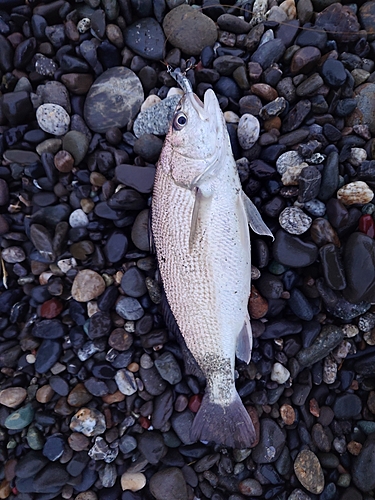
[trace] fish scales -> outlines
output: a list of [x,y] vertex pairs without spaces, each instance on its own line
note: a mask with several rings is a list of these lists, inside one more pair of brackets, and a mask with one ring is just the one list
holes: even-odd
[[249,212],[253,214],[257,233],[270,235],[255,208],[243,193],[232,153],[224,119],[215,94],[210,90],[205,93],[204,105],[191,91],[186,91],[177,109],[157,166],[152,204],[152,230],[160,272],[167,300],[187,347],[206,378],[206,391],[191,431],[193,439],[210,441],[241,449],[249,446],[256,440],[253,424],[236,391],[234,380],[235,353],[248,363],[251,352],[251,331],[247,308],[250,291],[251,266],[250,259]]

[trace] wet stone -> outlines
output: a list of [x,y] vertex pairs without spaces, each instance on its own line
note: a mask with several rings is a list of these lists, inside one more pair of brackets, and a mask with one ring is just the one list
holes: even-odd
[[[90,129],[96,132],[105,132],[112,127],[117,127],[121,128],[127,125],[130,120],[135,117],[140,108],[144,98],[142,86],[138,78],[130,69],[123,67],[113,67],[102,73],[98,79],[92,85],[86,99],[84,109],[84,118]],[[110,114],[107,110],[111,110]]]
[[310,492],[316,494],[322,493],[324,486],[324,475],[319,461],[316,455],[311,450],[303,450],[298,455],[294,463],[294,470],[298,479],[305,488]]
[[285,434],[276,423],[276,422],[268,418],[264,418],[262,421],[259,444],[253,449],[252,456],[256,464],[268,464],[276,461],[280,455],[285,445]]
[[33,421],[34,415],[34,408],[29,404],[13,412],[5,419],[4,424],[5,428],[12,430],[19,430],[23,429],[29,425]]
[[155,19],[147,17],[139,20],[126,28],[124,37],[126,45],[137,54],[147,59],[156,60],[164,59],[164,50],[165,38],[162,30],[159,24]]
[[[344,253],[344,266],[347,282],[347,287],[344,291],[344,297],[351,302],[356,303],[362,300],[373,302],[375,291],[374,278],[375,280],[375,244],[373,239],[361,233],[354,232],[349,238],[345,246]],[[361,266],[358,266],[358,262],[361,262]]]
[[[207,16],[198,10],[194,9],[187,5],[180,5],[169,12],[165,17],[163,23],[164,32],[167,38],[172,45],[180,49],[188,55],[198,55],[206,46],[210,46],[214,44],[217,38],[217,29],[215,23]],[[193,31],[195,36],[190,36]]]
[[298,238],[290,235],[286,232],[280,229],[276,234],[273,251],[275,259],[280,263],[292,267],[305,267],[310,265],[315,262],[318,254],[318,249],[313,243],[304,242]]
[[35,365],[35,369],[38,373],[42,374],[48,372],[52,367],[59,359],[62,352],[62,348],[61,343],[55,340],[44,339],[38,349],[36,357]]
[[179,468],[175,467],[170,467],[157,472],[150,478],[150,490],[153,496],[158,500],[188,500],[188,494],[186,482],[183,474]]
[[300,235],[307,231],[311,225],[312,219],[308,216],[300,209],[296,207],[286,207],[281,213],[279,217],[279,222],[282,228],[290,234]]
[[141,271],[135,267],[132,267],[125,273],[121,281],[121,288],[128,296],[133,297],[140,297],[146,293],[147,289],[145,282],[145,278]]
[[79,432],[83,434],[88,437],[93,437],[104,433],[106,429],[104,415],[95,409],[81,408],[72,418],[70,424],[70,429],[76,432]]
[[176,360],[172,354],[168,352],[164,352],[160,357],[155,360],[155,365],[161,377],[172,385],[178,384],[182,378],[182,374],[179,366]]
[[300,350],[296,357],[301,366],[311,366],[315,363],[324,358],[338,345],[340,344],[344,337],[344,334],[341,328],[333,325],[328,325],[323,327],[311,346],[304,349]]
[[105,289],[105,283],[102,277],[97,273],[89,269],[87,269],[78,272],[74,280],[72,287],[72,295],[73,299],[79,302],[87,302],[97,297],[103,293]]
[[342,394],[337,396],[332,409],[333,409],[336,418],[343,420],[353,418],[359,415],[362,408],[362,404],[361,400],[357,395],[353,394]]
[[338,248],[334,244],[330,243],[325,245],[320,248],[319,253],[323,269],[323,273],[328,286],[334,290],[342,290],[346,288],[346,281],[343,266]]

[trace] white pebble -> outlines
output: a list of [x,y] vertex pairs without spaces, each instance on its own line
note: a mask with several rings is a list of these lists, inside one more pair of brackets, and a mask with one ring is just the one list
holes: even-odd
[[259,121],[252,115],[247,113],[247,114],[242,115],[239,121],[237,132],[238,140],[241,147],[246,150],[251,148],[256,142],[258,140],[260,129]]
[[124,369],[121,369],[116,372],[115,381],[121,393],[127,396],[131,396],[133,394],[137,391],[137,387],[135,379],[134,374],[128,370]]
[[91,26],[91,22],[89,18],[82,18],[77,24],[77,28],[80,33],[84,33],[89,30]]
[[277,170],[280,175],[283,175],[289,167],[293,167],[294,166],[299,165],[303,162],[303,158],[302,157],[298,152],[294,151],[288,151],[279,156],[279,157],[276,162],[276,164]]
[[225,111],[224,114],[224,116],[226,123],[238,123],[240,119],[238,115],[232,111]]
[[291,234],[299,235],[305,233],[310,227],[312,223],[312,219],[307,215],[299,208],[295,207],[286,207],[280,214],[279,218],[279,222],[282,228],[286,231]]
[[160,102],[162,100],[156,95],[149,95],[145,100],[141,106],[141,112],[142,112],[156,104]]
[[327,384],[332,384],[335,382],[337,375],[337,364],[331,356],[327,356],[324,361],[323,372],[323,381]]
[[144,474],[140,472],[124,472],[121,477],[121,486],[123,491],[127,490],[134,491],[138,491],[142,489],[146,484],[146,478]]
[[351,148],[351,154],[349,160],[349,161],[353,166],[358,167],[367,159],[367,153],[365,149],[361,148]]
[[273,365],[271,375],[271,380],[277,382],[278,384],[282,384],[286,382],[289,378],[290,377],[290,373],[287,368],[282,365],[282,364],[277,362]]
[[87,216],[83,210],[81,209],[75,209],[71,214],[69,218],[69,223],[72,228],[76,228],[85,227],[89,224],[89,220]]
[[183,90],[179,88],[175,87],[171,87],[173,88],[170,88],[167,94],[167,97],[170,97],[176,95],[183,96],[184,94]]
[[366,183],[362,181],[355,181],[347,184],[338,190],[337,197],[344,205],[363,204],[361,205],[371,202],[374,196],[374,193]]
[[36,112],[36,116],[39,127],[44,131],[53,135],[59,136],[63,135],[67,133],[69,129],[70,120],[70,116],[62,106],[55,104],[50,103],[46,103],[39,106]]

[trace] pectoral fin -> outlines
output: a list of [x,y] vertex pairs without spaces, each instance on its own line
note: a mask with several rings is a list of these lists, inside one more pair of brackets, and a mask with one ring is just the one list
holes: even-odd
[[247,316],[244,325],[239,334],[237,338],[236,353],[237,358],[245,362],[245,363],[249,363],[251,358],[252,348],[252,342],[253,342],[251,325],[249,316]]
[[197,241],[199,220],[202,220],[204,210],[206,210],[211,199],[211,191],[209,186],[203,185],[202,186],[194,188],[194,192],[195,196],[194,204],[191,221],[189,239],[189,248],[190,252],[192,251],[194,246]]
[[274,236],[270,230],[264,222],[259,212],[255,206],[249,198],[248,198],[244,192],[242,192],[242,197],[249,225],[256,234],[270,236],[274,241]]

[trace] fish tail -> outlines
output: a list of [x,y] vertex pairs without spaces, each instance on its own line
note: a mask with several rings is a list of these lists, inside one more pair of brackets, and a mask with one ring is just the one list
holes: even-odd
[[206,391],[199,410],[194,419],[191,431],[191,438],[195,441],[212,441],[218,444],[233,448],[242,449],[251,447],[256,439],[256,435],[254,425],[237,392],[235,390],[232,400],[224,405],[220,404],[213,399],[210,392]]

